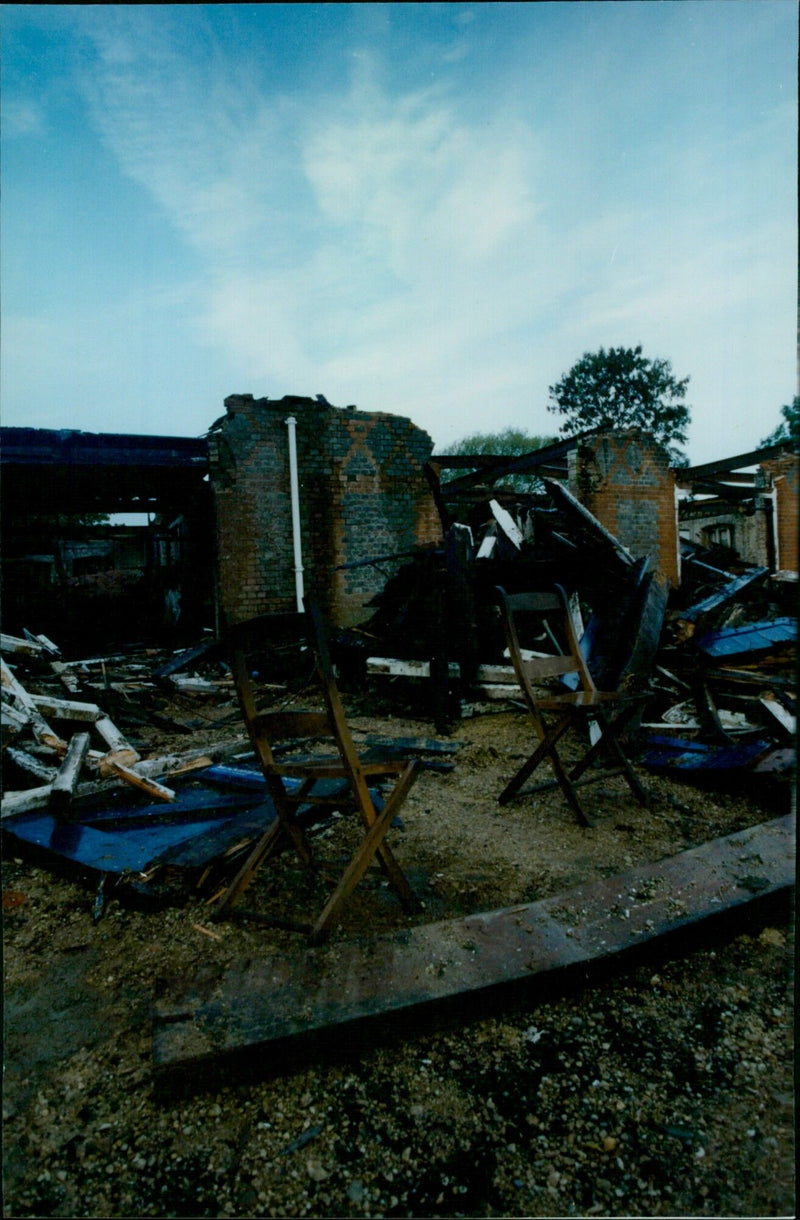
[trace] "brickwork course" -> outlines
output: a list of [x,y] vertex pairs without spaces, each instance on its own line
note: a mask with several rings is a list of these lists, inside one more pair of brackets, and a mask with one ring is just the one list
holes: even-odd
[[674,588],[680,581],[679,547],[675,479],[668,452],[648,433],[639,428],[624,431],[598,434],[581,442],[569,456],[569,486],[572,493],[636,558],[649,556],[655,570],[659,571]]
[[773,561],[777,570],[798,571],[798,498],[800,478],[800,457],[788,453],[759,463],[765,475],[763,489],[758,491],[754,499],[737,506],[721,500],[698,501],[683,506],[681,514],[681,528],[691,539],[704,545],[713,545],[720,540],[721,527],[729,526],[730,540],[724,545],[730,545],[745,563],[761,566]]
[[365,605],[383,586],[396,565],[343,567],[442,540],[441,522],[423,470],[434,446],[428,434],[404,417],[335,407],[307,398],[288,396],[276,401],[244,394],[225,399],[226,414],[209,432],[210,469],[215,499],[220,603],[225,626],[257,615],[292,609],[296,606],[287,418],[295,417],[304,578],[305,588],[314,590],[326,615],[342,627],[365,618]]
[[771,480],[774,491],[775,509],[776,565],[779,570],[798,571],[798,494],[800,490],[800,458],[796,455],[788,455],[762,463],[764,469]]

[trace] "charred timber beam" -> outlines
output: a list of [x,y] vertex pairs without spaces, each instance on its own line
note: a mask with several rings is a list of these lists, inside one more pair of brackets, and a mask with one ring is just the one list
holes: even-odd
[[700,928],[746,918],[751,929],[755,906],[789,893],[794,882],[794,817],[788,816],[717,839],[658,862],[586,884],[546,900],[351,942],[340,940],[327,947],[243,962],[206,985],[190,982],[158,1004],[154,1016],[154,1061],[158,1082],[169,1090],[192,1077],[204,1087],[228,1079],[231,1069],[276,1074],[307,1063],[309,1058],[362,1049],[366,1037],[407,1034],[424,1020],[484,1015],[488,1007],[517,998],[548,1000],[567,984],[585,983],[616,963],[655,953],[661,945],[696,947]]

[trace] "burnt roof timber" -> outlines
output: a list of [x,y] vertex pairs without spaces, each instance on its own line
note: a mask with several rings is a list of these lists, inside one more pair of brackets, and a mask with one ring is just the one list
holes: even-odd
[[3,508],[6,522],[26,516],[57,513],[69,515],[88,512],[155,511],[184,511],[210,494],[207,479],[208,455],[206,438],[86,433],[81,431],[0,427]]
[[2,427],[0,431],[0,461],[2,465],[48,466],[66,463],[72,466],[143,466],[179,467],[208,470],[208,446],[205,438],[128,434],[92,433],[75,430],[66,430]]
[[[523,474],[552,463],[557,458],[564,457],[576,447],[583,438],[594,433],[588,432],[562,440],[520,456],[511,458],[507,455],[496,455],[494,459],[496,466],[487,463],[484,467],[469,474],[442,484],[442,492],[447,495],[464,490],[486,481],[488,475],[493,482],[512,474]],[[492,455],[473,455],[472,465],[476,465],[474,457],[484,457]],[[434,463],[442,460],[434,455],[431,461]],[[566,466],[559,473],[566,474]]]
[[741,468],[758,464],[762,461],[785,455],[789,455],[793,452],[790,442],[783,442],[777,445],[767,446],[751,452],[720,460],[691,467],[680,468],[676,469],[676,481],[682,486],[695,479],[710,476],[719,475],[729,471],[735,471]]
[[755,493],[754,486],[728,486],[713,479],[704,479],[693,482],[692,489],[693,493],[705,494],[734,502],[738,502],[751,499]]

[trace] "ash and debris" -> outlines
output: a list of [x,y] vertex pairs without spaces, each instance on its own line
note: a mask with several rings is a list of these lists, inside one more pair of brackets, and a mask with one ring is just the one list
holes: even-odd
[[[548,1003],[518,1004],[494,1016],[369,1047],[353,1046],[345,1059],[259,1080],[238,1074],[226,1088],[166,1098],[154,1090],[150,1023],[153,1004],[182,978],[216,978],[228,965],[268,954],[304,952],[302,937],[240,920],[211,925],[203,901],[191,893],[162,910],[136,910],[112,897],[101,922],[92,924],[93,888],[7,851],[4,869],[5,981],[4,1206],[7,1216],[322,1216],[787,1215],[793,1212],[792,926],[788,915],[682,958],[642,965]],[[406,916],[375,871],[356,889],[328,950],[363,934],[553,896],[575,884],[665,856],[773,816],[751,797],[698,790],[662,777],[648,778],[654,808],[645,811],[610,779],[597,796],[603,820],[590,831],[576,823],[556,791],[523,798],[500,810],[485,794],[499,790],[518,749],[519,714],[506,711],[461,722],[452,738],[465,743],[452,773],[423,773],[404,809],[394,848],[427,906],[421,916]],[[304,912],[315,883],[284,856],[273,869],[260,871],[246,898],[257,909]],[[366,716],[361,708],[350,720],[357,733],[426,733],[429,724]],[[334,832],[315,839],[321,870],[343,850]],[[169,743],[149,738],[154,752]]]

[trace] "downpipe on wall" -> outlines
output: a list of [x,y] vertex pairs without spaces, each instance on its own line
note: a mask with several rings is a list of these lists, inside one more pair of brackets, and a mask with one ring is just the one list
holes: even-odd
[[299,488],[296,437],[296,417],[288,417],[285,421],[288,432],[291,506],[295,575],[295,582],[297,610],[302,612],[304,608],[304,587],[300,511]]

